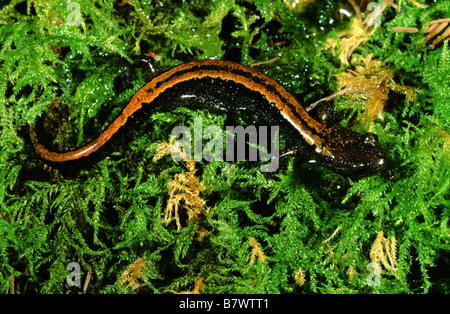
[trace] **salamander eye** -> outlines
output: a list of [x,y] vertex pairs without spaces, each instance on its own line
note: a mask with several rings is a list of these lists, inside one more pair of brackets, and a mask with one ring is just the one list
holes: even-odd
[[377,135],[373,133],[367,132],[366,134],[365,132],[365,137],[364,142],[371,145],[372,146],[376,146],[378,142],[378,137]]

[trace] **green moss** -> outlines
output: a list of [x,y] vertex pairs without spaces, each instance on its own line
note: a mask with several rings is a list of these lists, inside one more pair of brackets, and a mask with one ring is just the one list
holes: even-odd
[[[430,20],[448,17],[449,1],[429,1],[425,10],[408,1],[401,2],[406,12],[398,12],[388,6],[381,18],[381,24],[351,55],[357,60],[370,54],[392,70],[394,83],[418,89],[417,98],[408,101],[394,89],[390,91],[383,119],[364,123],[358,114],[365,102],[360,99],[357,108],[346,98],[338,114],[351,127],[361,130],[372,126],[389,155],[388,168],[381,174],[356,181],[338,176],[329,170],[293,157],[275,174],[261,173],[258,166],[248,162],[197,162],[195,175],[182,163],[177,163],[167,156],[156,162],[152,160],[159,142],[167,141],[174,125],[192,125],[193,118],[201,116],[204,125],[224,126],[226,117],[203,110],[182,109],[150,116],[131,142],[87,170],[81,170],[70,176],[44,167],[35,154],[27,133],[29,124],[44,114],[57,96],[61,110],[47,126],[57,148],[72,149],[94,138],[120,111],[136,91],[148,81],[148,75],[138,70],[127,77],[119,71],[126,60],[131,61],[131,56],[151,49],[157,56],[163,69],[188,61],[207,58],[232,59],[247,65],[268,61],[257,68],[278,81],[306,105],[337,91],[335,75],[354,67],[340,63],[337,53],[326,43],[349,28],[353,20],[339,13],[339,9],[351,10],[346,1],[313,2],[300,11],[292,11],[281,1],[258,0],[251,3],[224,0],[159,2],[149,1],[116,2],[78,0],[79,7],[68,7],[66,2],[12,0],[0,10],[0,291],[27,293],[83,293],[83,285],[88,277],[87,293],[177,292],[193,290],[197,281],[202,293],[416,293],[449,291],[450,142],[449,130],[450,56],[447,39],[433,48],[424,43],[422,32]],[[165,210],[170,198],[168,183],[183,173],[195,178],[205,186],[197,196],[206,202],[206,206],[190,218],[182,201],[179,210],[181,229],[173,222],[163,222]],[[396,248],[390,271],[381,263],[380,285],[368,285],[371,251],[381,231],[387,239],[395,239]],[[77,261],[81,270],[81,287],[66,285],[67,264]],[[416,27],[421,31],[413,34],[390,32],[395,26]],[[75,26],[67,21],[81,22]]]

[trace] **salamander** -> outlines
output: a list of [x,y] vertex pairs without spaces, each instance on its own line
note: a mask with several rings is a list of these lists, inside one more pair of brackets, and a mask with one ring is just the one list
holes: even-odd
[[386,153],[379,143],[376,135],[372,133],[363,134],[337,125],[328,126],[313,119],[294,97],[273,79],[251,68],[233,62],[214,60],[202,60],[179,65],[155,77],[135,94],[121,113],[96,139],[80,148],[69,152],[52,152],[39,141],[35,130],[32,126],[30,134],[36,153],[46,162],[57,165],[88,158],[108,144],[117,133],[125,128],[137,113],[150,115],[156,112],[171,110],[179,106],[196,106],[228,112],[232,111],[249,110],[260,116],[271,125],[278,125],[281,132],[297,147],[299,152],[308,156],[323,165],[343,174],[358,174],[369,175],[377,173],[385,168],[386,160]]

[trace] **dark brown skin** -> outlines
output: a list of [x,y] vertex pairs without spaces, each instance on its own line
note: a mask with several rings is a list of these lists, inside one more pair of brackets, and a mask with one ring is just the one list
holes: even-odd
[[328,127],[311,118],[299,103],[281,86],[272,79],[253,69],[232,62],[213,60],[204,60],[180,65],[156,77],[138,91],[114,122],[92,142],[76,150],[62,153],[50,151],[38,141],[34,127],[30,133],[36,152],[44,161],[54,164],[61,164],[89,157],[106,145],[117,132],[124,128],[131,117],[141,112],[149,114],[160,111],[166,111],[179,106],[199,105],[209,109],[225,111],[251,110],[261,116],[271,125],[278,125],[283,133],[298,147],[300,152],[309,156],[324,165],[344,174],[356,174],[369,175],[379,172],[385,167],[386,153],[379,145],[375,134],[370,133],[362,134],[340,127]]

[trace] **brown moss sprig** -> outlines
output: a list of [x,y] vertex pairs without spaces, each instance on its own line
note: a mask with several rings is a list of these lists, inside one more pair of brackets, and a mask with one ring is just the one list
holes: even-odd
[[356,58],[352,59],[352,63],[354,66],[354,70],[350,69],[346,71],[335,75],[337,80],[339,91],[331,95],[321,99],[310,105],[307,109],[308,112],[321,102],[325,101],[329,101],[340,96],[349,95],[352,100],[365,99],[365,111],[361,117],[361,121],[369,121],[369,131],[372,131],[373,125],[373,121],[377,119],[384,120],[384,109],[388,99],[388,94],[390,90],[405,95],[407,103],[413,101],[419,91],[413,87],[405,86],[396,83],[393,78],[394,72],[385,65],[380,60],[372,59],[373,55],[370,54],[360,59],[360,63],[358,66]]
[[254,237],[252,237],[249,239],[249,243],[252,248],[252,250],[250,260],[250,264],[254,264],[257,257],[259,262],[263,263],[266,261],[266,257],[263,252],[258,243]]
[[130,288],[135,289],[139,286],[139,282],[141,278],[143,273],[142,270],[145,265],[145,261],[147,261],[143,258],[138,258],[136,261],[129,265],[121,275],[118,280],[118,283],[123,284],[127,283]]
[[376,263],[381,262],[381,263],[387,271],[392,271],[390,272],[396,273],[397,269],[397,242],[395,236],[385,237],[383,231],[380,231],[377,236],[377,237],[372,246],[370,253],[370,257],[371,261]]
[[166,185],[169,191],[169,199],[166,206],[164,219],[161,221],[164,223],[168,223],[175,219],[177,230],[181,230],[181,224],[179,216],[179,209],[181,205],[186,209],[189,219],[189,221],[207,213],[210,209],[206,207],[206,202],[201,196],[201,194],[205,189],[204,183],[196,175],[196,161],[188,159],[186,155],[172,139],[167,143],[160,143],[157,148],[157,151],[153,159],[155,162],[164,156],[173,152],[179,154],[184,161],[188,171],[176,174],[170,182]]

